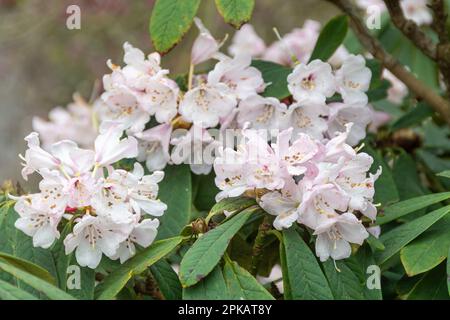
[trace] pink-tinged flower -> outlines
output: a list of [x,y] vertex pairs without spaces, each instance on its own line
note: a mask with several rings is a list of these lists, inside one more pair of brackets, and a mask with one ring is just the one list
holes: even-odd
[[119,124],[130,133],[134,133],[142,131],[144,129],[145,125],[150,119],[150,115],[142,106],[140,100],[143,94],[132,91],[129,87],[123,85],[104,92],[101,97],[104,102],[104,107],[99,111],[103,121],[112,121]]
[[329,256],[334,260],[338,260],[348,258],[351,254],[351,247],[349,243],[353,243],[362,245],[363,241],[368,237],[368,233],[362,224],[353,214],[348,212],[341,214],[336,214],[331,217],[322,220],[313,233],[317,235],[316,244],[316,254],[322,262],[328,260]]
[[52,145],[50,148],[50,153],[60,161],[61,165],[60,169],[66,174],[73,176],[79,176],[90,171],[94,165],[94,161],[95,155],[93,151],[79,148],[75,142],[68,140],[63,140]]
[[24,156],[19,155],[24,162],[21,164],[25,167],[22,170],[22,176],[26,181],[29,175],[44,168],[51,169],[57,169],[61,163],[58,159],[40,147],[39,135],[35,132],[33,132],[26,136],[24,140],[27,141],[28,147]]
[[341,66],[344,62],[350,55],[350,54],[346,48],[344,48],[346,47],[342,45],[340,46],[339,46],[333,55],[328,59],[328,63],[334,68],[337,68]]
[[384,69],[382,74],[383,78],[388,80],[391,84],[390,88],[388,90],[388,95],[387,100],[393,103],[394,104],[398,105],[402,103],[404,98],[407,96],[408,92],[406,85],[397,78],[389,71],[386,69]]
[[401,0],[400,5],[406,18],[412,20],[419,25],[426,25],[431,24],[433,18],[431,13],[427,5],[427,0]]
[[335,92],[335,79],[330,65],[319,60],[314,60],[307,64],[302,63],[296,66],[291,74],[289,74],[287,79],[288,83],[288,88],[296,101],[303,104],[309,103],[324,104],[327,97],[331,97]]
[[351,103],[333,103],[329,105],[328,129],[327,132],[330,137],[334,137],[336,133],[343,132],[346,130],[346,124],[352,123],[351,129],[348,134],[346,142],[353,147],[366,137],[366,131],[367,127],[373,119],[372,118],[373,113],[364,101],[361,102],[356,100]]
[[281,118],[280,122],[281,128],[293,128],[293,134],[304,133],[309,135],[315,139],[322,140],[327,129],[327,121],[325,118],[328,114],[328,107],[324,104],[318,104],[310,103],[303,105],[299,103],[294,103],[288,107],[286,114]]
[[308,188],[306,183],[301,183],[301,187],[303,188],[303,198],[299,208],[299,222],[315,230],[324,218],[333,218],[341,212],[346,212],[350,198],[347,196],[335,186],[331,183],[316,185],[311,188]]
[[148,247],[153,242],[156,237],[157,233],[157,229],[159,226],[159,221],[156,219],[146,219],[141,222],[137,222],[134,226],[128,238],[120,244],[118,249],[116,253],[112,258],[113,260],[120,259],[120,262],[123,263],[133,256],[134,256],[136,252],[135,243],[144,248]]
[[320,23],[313,20],[306,20],[302,28],[293,29],[290,33],[287,34],[279,41],[274,42],[266,51],[263,56],[263,60],[273,61],[274,62],[285,65],[293,65],[291,54],[295,56],[297,60],[303,63],[307,63],[315,46],[320,30]]
[[374,227],[369,227],[366,229],[368,233],[373,235],[374,237],[378,239],[381,233],[381,227],[379,226],[372,226]]
[[92,216],[87,214],[78,220],[73,229],[73,232],[66,237],[64,241],[65,249],[66,254],[70,254],[76,249],[75,255],[79,265],[88,267],[94,269],[99,265],[103,254],[109,257],[113,257],[116,253],[121,243],[126,240],[132,228],[132,224],[120,224],[114,223],[104,216]]
[[299,216],[299,212],[298,210],[299,206],[302,201],[302,194],[301,189],[291,178],[280,191],[274,191],[264,194],[259,201],[259,205],[269,214],[276,216],[273,225],[277,230],[280,230],[290,228],[294,222],[298,220]]
[[206,129],[193,125],[189,131],[181,135],[174,135],[170,143],[174,146],[172,150],[171,157],[172,162],[177,165],[182,163],[189,164],[192,172],[199,175],[202,174],[209,174],[213,166],[215,152],[220,145],[221,144],[211,136]]
[[246,158],[245,170],[247,177],[247,185],[249,189],[258,188],[265,188],[271,190],[280,189],[285,185],[285,180],[288,176],[287,169],[281,165],[279,160],[274,150],[269,145],[267,142],[267,138],[264,138],[255,131],[250,129],[243,130],[243,134],[246,139],[244,148],[246,149],[247,159]]
[[[318,152],[319,148],[316,141],[315,141],[308,135],[299,133],[298,136],[292,137],[292,127],[281,132],[278,136],[276,144],[272,146],[281,162],[286,167],[289,174],[294,176],[304,174],[307,170],[309,165],[313,165],[308,163]],[[293,140],[292,145],[290,142],[291,138]]]
[[228,197],[237,197],[244,193],[247,189],[247,183],[244,165],[246,160],[245,150],[239,147],[237,151],[230,148],[224,148],[226,149],[219,148],[218,157],[214,160],[215,182],[216,186],[221,190],[216,196],[216,202]]
[[71,140],[85,148],[92,148],[97,132],[94,126],[93,118],[98,101],[94,102],[92,106],[81,100],[76,98],[74,102],[69,104],[67,108],[57,107],[51,110],[48,115],[49,121],[43,119],[38,117],[33,117],[32,124],[33,129],[40,134],[42,145],[45,150],[48,150],[52,144],[62,140]]
[[369,108],[371,112],[371,121],[369,125],[368,131],[375,133],[377,132],[379,128],[387,124],[392,118],[390,114],[386,112],[382,111],[375,110],[371,105],[368,105]]
[[200,33],[195,40],[191,50],[191,64],[196,65],[216,57],[219,53],[219,50],[223,43],[219,43],[211,34],[209,30],[205,27],[199,18],[195,17],[194,21]]
[[372,75],[371,70],[365,66],[365,60],[363,56],[359,55],[351,55],[346,59],[345,59],[340,69],[336,73],[336,78],[338,89],[344,99],[344,103],[350,103],[356,100],[359,101],[365,100],[367,105],[367,98],[364,92],[366,92],[369,88]]
[[151,115],[155,115],[156,120],[160,123],[168,123],[176,116],[177,112],[179,89],[175,81],[165,77],[154,77],[153,79],[149,79],[146,84],[145,93],[141,99],[141,103],[146,111]]
[[232,58],[224,57],[217,63],[212,71],[208,75],[208,83],[213,84],[221,82],[226,84],[229,88],[231,93],[232,93],[239,99],[244,99],[248,97],[264,90],[265,85],[260,71],[254,67],[251,66],[251,56],[247,54],[240,54]]
[[186,92],[179,106],[179,111],[185,120],[192,122],[197,126],[204,127],[202,128],[214,127],[219,123],[219,119],[228,116],[237,105],[236,99],[226,84],[222,83],[218,83],[214,84],[202,84]]
[[264,97],[257,95],[252,95],[241,101],[237,109],[238,112],[237,117],[237,122],[241,128],[249,121],[251,127],[255,129],[265,129],[269,130],[274,129],[278,129],[280,125],[280,121],[283,115],[286,113],[287,109],[286,105],[275,98],[269,97]]
[[248,24],[244,24],[234,35],[231,42],[232,42],[228,49],[229,53],[234,56],[241,54],[248,54],[254,57],[262,56],[266,49],[266,46],[263,39],[258,36],[254,29],[252,25]]
[[369,174],[369,178],[367,175],[373,162],[373,158],[365,153],[360,153],[353,158],[347,161],[343,167],[339,169],[339,174],[335,180],[335,182],[344,193],[350,197],[349,205],[349,209],[361,212],[372,220],[376,219],[377,210],[372,203],[375,192],[374,184],[376,180],[381,174],[381,166],[375,174]]
[[139,143],[139,153],[136,159],[140,162],[145,161],[147,167],[149,171],[161,170],[165,168],[170,159],[169,147],[172,131],[172,126],[169,124],[163,124],[156,126],[135,135],[138,139]]
[[345,132],[339,132],[331,139],[325,144],[324,153],[322,160],[330,162],[337,162],[342,157],[349,159],[353,158],[356,154],[355,150],[348,144],[346,142],[353,125],[352,123],[345,124]]
[[95,162],[97,167],[106,166],[125,158],[135,158],[138,154],[138,145],[137,140],[133,137],[129,137],[122,139],[121,138],[123,134],[123,130],[121,126],[112,125],[99,135],[95,141]]
[[63,199],[61,188],[59,186],[55,187],[47,185],[43,189],[43,193],[34,194],[20,197],[14,207],[15,211],[21,216],[15,221],[15,227],[31,237],[33,237],[33,246],[36,247],[49,248],[60,235],[57,227],[62,217],[64,211],[65,205],[59,205]]
[[84,174],[80,176],[74,177],[69,180],[67,184],[66,191],[69,197],[68,206],[72,208],[81,208],[92,205],[92,197],[97,191],[101,186],[100,182],[90,174]]

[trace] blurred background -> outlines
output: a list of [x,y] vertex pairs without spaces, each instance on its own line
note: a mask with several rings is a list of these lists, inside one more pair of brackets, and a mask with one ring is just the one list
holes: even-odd
[[[23,139],[31,130],[32,117],[36,115],[46,118],[49,110],[58,105],[63,106],[72,101],[72,93],[78,92],[88,99],[91,94],[96,79],[101,80],[102,75],[109,72],[105,61],[110,58],[117,64],[122,64],[122,44],[126,41],[148,53],[153,51],[148,32],[148,24],[154,0],[142,0],[0,0],[0,181],[11,179],[22,182],[18,154],[24,152],[26,147]],[[269,44],[277,39],[271,28],[277,27],[282,35],[297,27],[301,27],[307,18],[325,22],[336,14],[337,10],[325,1],[309,0],[295,1],[297,0],[283,1],[275,8],[273,0],[257,0],[251,22],[259,34]],[[164,58],[162,64],[173,73],[187,73],[190,49],[198,30],[194,26],[182,42]],[[202,4],[198,15],[216,38],[222,39],[227,32],[231,37],[235,30],[224,22],[215,9],[214,0],[205,0]],[[66,8],[72,4],[78,5],[81,10],[81,30],[66,29]]]

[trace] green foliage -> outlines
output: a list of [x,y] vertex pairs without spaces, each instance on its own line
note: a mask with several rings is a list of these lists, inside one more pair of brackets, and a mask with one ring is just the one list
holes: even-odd
[[314,49],[311,55],[310,61],[317,59],[324,61],[328,60],[343,42],[346,36],[348,28],[348,18],[346,15],[342,15],[336,17],[332,19],[325,25],[320,34]]
[[196,284],[196,285],[185,288],[183,288],[183,300],[212,300],[229,299],[228,290],[220,266],[216,266],[207,276]]
[[180,300],[182,297],[182,287],[177,275],[169,263],[164,260],[161,260],[156,263],[150,267],[151,272],[157,283],[159,288],[165,299],[170,300]]
[[232,237],[236,234],[253,212],[258,209],[254,207],[251,207],[238,214],[216,228],[201,236],[186,253],[180,265],[180,279],[183,287],[188,287],[194,285],[208,275],[218,263],[223,255]]
[[287,77],[293,70],[289,68],[272,62],[260,60],[252,60],[252,66],[258,69],[262,74],[265,83],[269,84],[268,85],[262,95],[268,97],[273,97],[277,98],[281,100],[290,96],[291,94],[288,89],[287,84]]
[[158,241],[154,243],[149,247],[141,251],[132,258],[123,264],[107,276],[100,285],[96,287],[95,293],[97,299],[110,299],[114,298],[133,276],[141,273],[168,254],[173,250],[181,243],[182,239],[181,236]]
[[281,260],[287,273],[287,278],[289,291],[288,295],[289,299],[305,299],[309,300],[334,299],[327,281],[322,271],[316,258],[307,245],[293,228],[283,231],[284,255]]
[[255,2],[254,0],[215,0],[216,6],[219,12],[224,19],[226,23],[230,24],[237,29],[241,27],[241,25],[249,21],[250,20]]
[[187,32],[191,26],[200,4],[201,0],[157,0],[152,11],[149,28],[153,44],[156,50],[161,53],[165,53],[171,50],[182,38]]

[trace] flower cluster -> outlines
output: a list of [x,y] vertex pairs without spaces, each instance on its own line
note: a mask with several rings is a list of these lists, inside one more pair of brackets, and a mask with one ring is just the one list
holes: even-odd
[[217,200],[227,197],[235,197],[243,194],[247,191],[260,190],[264,194],[259,200],[259,205],[267,212],[276,216],[273,224],[276,229],[289,228],[295,221],[312,229],[317,236],[316,245],[316,254],[323,262],[330,257],[335,260],[349,257],[351,253],[350,243],[362,244],[368,233],[362,222],[364,216],[369,221],[375,221],[377,212],[372,202],[374,194],[374,182],[381,173],[381,168],[374,174],[367,174],[374,160],[368,154],[355,151],[351,146],[345,143],[352,126],[347,124],[346,131],[337,135],[325,143],[319,141],[304,133],[294,134],[292,129],[283,130],[277,137],[276,142],[269,145],[266,138],[254,130],[243,130],[244,138],[236,150],[229,148],[220,150],[220,156],[216,158],[214,168],[216,175],[216,184],[222,190],[217,196]]
[[163,178],[163,172],[158,171],[150,175],[144,175],[144,169],[140,164],[136,163],[132,172],[119,169],[113,169],[112,165],[121,159],[137,157],[138,151],[138,142],[132,137],[121,139],[123,128],[111,126],[97,137],[94,143],[96,151],[79,148],[77,144],[69,140],[63,140],[52,144],[48,152],[41,148],[38,134],[34,132],[26,137],[28,148],[25,153],[22,174],[25,179],[34,172],[38,173],[42,178],[39,184],[40,192],[13,198],[17,200],[15,208],[20,217],[14,225],[32,238],[35,247],[49,248],[60,235],[58,227],[64,218],[74,225],[72,232],[65,237],[64,244],[67,255],[75,250],[76,259],[81,266],[97,267],[103,254],[112,259],[119,259],[122,263],[136,252],[135,243],[145,248],[152,243],[156,235],[159,223],[157,219],[143,218],[147,214],[160,217],[166,209],[166,205],[157,199],[158,184]]

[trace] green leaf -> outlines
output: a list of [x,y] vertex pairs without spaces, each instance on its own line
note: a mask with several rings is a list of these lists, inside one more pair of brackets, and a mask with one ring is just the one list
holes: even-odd
[[446,215],[439,223],[434,225],[420,236],[402,249],[400,253],[400,258],[408,276],[412,276],[429,271],[444,261],[447,257],[450,246],[450,237],[449,233],[450,227],[450,215]]
[[179,235],[184,226],[189,223],[192,209],[192,186],[190,169],[188,165],[171,165],[164,168],[165,175],[163,180],[159,185],[159,190],[158,194],[161,201],[167,204],[168,208],[163,216],[159,217],[160,222],[160,226],[158,230],[157,240],[173,237]]
[[249,21],[251,17],[254,6],[254,0],[215,0],[216,6],[219,12],[224,19],[226,23],[230,24],[237,29],[241,27],[241,25]]
[[311,55],[310,61],[317,59],[319,59],[323,61],[327,61],[333,54],[336,50],[343,42],[346,36],[348,28],[348,19],[346,15],[341,15],[332,19],[325,25],[320,34],[314,49]]
[[434,211],[412,221],[395,228],[381,235],[380,239],[385,246],[385,250],[377,253],[375,257],[377,262],[381,264],[385,262],[393,256],[409,243],[450,212],[450,205]]
[[290,298],[295,300],[298,299],[315,299],[313,300],[334,299],[327,281],[316,258],[310,249],[297,232],[297,231],[290,227],[290,229],[283,231],[283,240],[284,244],[286,265],[285,268],[287,270],[290,292]]
[[223,215],[225,211],[231,214],[234,214],[240,212],[245,209],[257,204],[254,198],[244,197],[238,197],[236,198],[227,198],[223,199],[214,205],[211,209],[208,215],[209,219],[210,218],[217,215]]
[[450,299],[447,289],[445,263],[442,264],[428,272],[425,275],[414,287],[407,297],[408,300],[446,300]]
[[293,300],[292,290],[290,286],[290,282],[288,269],[287,265],[286,252],[285,247],[283,241],[280,241],[279,249],[280,257],[280,261],[282,272],[283,277],[282,277],[284,293],[284,299],[287,300]]
[[8,273],[21,280],[38,291],[44,294],[49,298],[53,300],[74,300],[75,298],[63,291],[57,287],[50,284],[46,281],[39,278],[19,268],[12,264],[10,264],[2,258],[0,258],[0,267],[3,271]]
[[358,278],[346,264],[342,261],[336,261],[336,267],[333,261],[330,259],[323,263],[325,273],[329,281],[331,290],[335,299],[338,300],[364,300],[365,298],[364,290],[365,284],[361,284]]
[[46,270],[39,266],[31,262],[13,256],[6,253],[0,252],[0,258],[5,261],[14,266],[39,278],[46,281],[54,286],[56,283],[54,277]]
[[443,171],[437,174],[439,176],[447,178],[450,178],[450,170],[446,170],[444,171]]
[[447,283],[448,293],[450,297],[450,257],[449,259],[450,255],[450,247],[449,250],[447,257]]
[[18,288],[3,280],[0,280],[0,300],[37,300],[37,298],[31,294],[19,288]]
[[432,116],[434,112],[426,103],[422,102],[413,108],[404,115],[398,119],[394,122],[391,129],[394,131],[399,129],[406,128],[422,124],[424,120]]
[[229,298],[228,290],[221,270],[220,266],[216,266],[210,274],[192,287],[183,288],[183,300],[228,300]]
[[182,296],[182,288],[178,276],[172,268],[170,264],[164,260],[161,260],[156,263],[150,267],[151,272],[156,281],[161,292],[166,300],[181,300]]
[[180,244],[183,239],[182,237],[175,237],[169,239],[157,241],[147,248],[143,250],[127,261],[116,269],[105,278],[101,284],[97,286],[95,291],[97,299],[110,299],[114,298],[133,276],[139,274],[168,254]]
[[[14,209],[15,201],[6,201],[0,205],[0,251],[35,264],[46,270],[55,278],[57,273],[54,260],[50,250],[41,248],[34,248],[32,237],[30,237],[15,227],[15,223],[19,216]],[[6,273],[0,273],[0,279],[7,281],[18,287],[27,291],[39,297],[40,293],[33,289],[28,285]]]
[[265,83],[269,83],[262,95],[266,97],[274,97],[281,100],[290,96],[291,94],[288,89],[287,84],[287,77],[293,70],[289,68],[272,62],[260,60],[252,60],[252,66],[258,69],[262,74]]
[[198,175],[192,174],[192,182],[195,187],[196,185],[196,191],[194,197],[194,206],[199,210],[204,211],[208,211],[216,204],[215,197],[219,191],[214,181],[215,177],[213,170],[210,174],[206,175]]
[[182,38],[190,28],[199,7],[200,0],[157,0],[153,8],[150,23],[150,33],[153,44],[156,50],[161,53],[165,53],[171,50]]
[[[357,277],[359,281],[359,287],[362,291],[366,300],[382,300],[382,292],[381,288],[378,289],[374,287],[369,288],[369,284],[374,285],[372,277],[380,276],[379,274],[375,274],[373,269],[369,269],[369,267],[377,266],[376,265],[373,254],[367,246],[359,247],[357,252],[349,258],[342,261],[346,264],[346,265],[353,273]],[[381,283],[381,279],[379,279]]]
[[199,238],[185,254],[181,263],[179,276],[183,287],[188,287],[194,285],[210,273],[220,260],[233,236],[236,234],[253,212],[260,208],[255,206],[247,209],[233,217],[229,220],[212,230],[206,233]]
[[382,169],[382,173],[375,183],[375,190],[374,203],[380,203],[386,205],[393,202],[397,202],[399,200],[399,196],[398,191],[395,184],[390,167],[386,163],[380,153],[372,148],[368,142],[366,142],[363,151],[367,153],[373,157],[374,161],[371,168],[372,172],[376,171],[381,165]]
[[413,198],[393,204],[384,209],[384,216],[377,217],[376,224],[380,225],[385,224],[392,221],[404,216],[408,214],[427,207],[433,204],[438,203],[450,198],[450,192],[442,192],[444,193],[439,193],[421,196],[419,197]]
[[246,270],[238,265],[237,263],[230,260],[231,261],[226,261],[224,268],[224,273],[225,281],[227,285],[230,295],[230,299],[237,300],[272,300],[274,299],[270,293]]
[[424,193],[421,180],[417,170],[417,164],[414,158],[409,154],[403,151],[395,160],[392,171],[393,175],[397,188],[399,194],[400,200],[406,200],[415,197],[423,195]]

